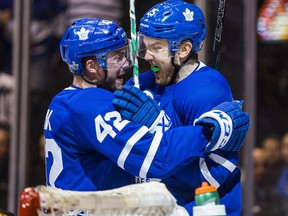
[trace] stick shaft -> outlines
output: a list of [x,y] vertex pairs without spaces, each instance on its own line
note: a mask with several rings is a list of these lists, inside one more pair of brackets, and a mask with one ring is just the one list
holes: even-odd
[[226,6],[226,0],[219,0],[218,10],[217,15],[217,19],[215,32],[214,39],[213,49],[214,57],[213,61],[214,63],[214,68],[217,69],[220,62],[221,47],[222,41],[222,35],[223,31],[225,14]]
[[136,22],[135,5],[135,0],[130,0],[130,11],[129,9],[130,15],[130,24],[131,32],[130,30],[131,36],[132,45],[134,62],[133,70],[134,86],[138,88],[139,88],[139,72],[138,67],[137,50],[137,45],[136,28]]

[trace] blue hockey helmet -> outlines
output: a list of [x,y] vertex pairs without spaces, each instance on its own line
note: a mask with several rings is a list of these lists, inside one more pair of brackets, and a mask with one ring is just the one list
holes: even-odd
[[118,49],[127,45],[127,37],[125,31],[115,23],[111,21],[106,20],[102,20],[94,18],[83,18],[75,21],[68,29],[64,34],[61,40],[60,45],[60,50],[63,61],[67,63],[71,72],[77,74],[81,74],[84,70],[81,62],[83,57],[96,56],[99,66],[106,70],[107,70],[107,54],[111,51]]
[[143,17],[140,21],[139,34],[145,36],[164,39],[168,40],[169,44],[169,48],[170,52],[174,52],[178,51],[181,43],[185,40],[192,40],[193,46],[192,51],[196,52],[200,51],[204,40],[206,35],[206,30],[205,19],[203,13],[199,7],[193,4],[187,3],[181,0],[167,0],[167,1],[157,4],[150,9]]

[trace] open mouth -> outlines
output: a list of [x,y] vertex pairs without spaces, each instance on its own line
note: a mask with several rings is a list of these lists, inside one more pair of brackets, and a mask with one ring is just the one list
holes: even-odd
[[159,67],[155,65],[151,65],[151,69],[154,73],[158,73],[160,71]]
[[117,79],[121,79],[122,80],[125,73],[119,73],[116,78]]

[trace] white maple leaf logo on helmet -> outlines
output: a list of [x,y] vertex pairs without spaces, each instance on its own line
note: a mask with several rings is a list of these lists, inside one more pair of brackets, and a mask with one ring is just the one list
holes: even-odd
[[73,71],[77,71],[79,66],[79,65],[74,62],[76,61],[72,61],[72,64],[68,64],[70,71],[73,70]]
[[187,7],[184,13],[183,11],[183,15],[185,16],[185,20],[188,21],[193,21],[194,19],[194,12],[189,10]]
[[88,38],[88,36],[89,30],[87,30],[83,27],[80,29],[81,30],[75,33],[79,36],[80,41],[81,40],[87,40]]

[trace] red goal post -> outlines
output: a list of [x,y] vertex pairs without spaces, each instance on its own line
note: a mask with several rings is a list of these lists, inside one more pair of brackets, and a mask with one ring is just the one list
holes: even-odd
[[50,216],[75,216],[79,215],[84,216],[91,216],[96,215],[106,216],[116,215],[123,216],[127,215],[140,216],[188,216],[188,214],[184,208],[178,206],[175,199],[163,183],[155,182],[151,182],[149,183],[128,185],[123,187],[111,190],[92,192],[83,192],[64,190],[43,186],[25,188],[20,195],[19,216],[37,216],[41,215]]

